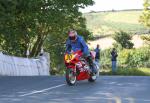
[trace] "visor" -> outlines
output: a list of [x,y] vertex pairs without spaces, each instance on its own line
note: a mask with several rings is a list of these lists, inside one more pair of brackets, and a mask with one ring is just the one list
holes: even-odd
[[76,40],[76,36],[70,36],[69,39],[72,40]]

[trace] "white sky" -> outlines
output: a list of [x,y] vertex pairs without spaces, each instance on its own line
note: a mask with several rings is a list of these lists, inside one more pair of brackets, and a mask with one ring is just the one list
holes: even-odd
[[117,10],[132,9],[142,9],[143,7],[143,0],[94,0],[95,2],[95,3],[93,6],[89,6],[84,9],[82,9],[79,11],[86,12],[94,11],[98,11],[113,10],[111,9]]

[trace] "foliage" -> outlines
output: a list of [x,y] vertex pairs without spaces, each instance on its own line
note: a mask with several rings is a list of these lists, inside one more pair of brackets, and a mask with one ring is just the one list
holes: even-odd
[[0,16],[1,14],[0,21],[0,44],[2,49],[10,54],[20,56],[25,56],[27,50],[30,50],[30,57],[32,57],[37,56],[40,51],[41,47],[42,47],[44,42],[47,38],[49,36],[49,37],[61,35],[60,31],[61,32],[64,33],[64,31],[71,27],[77,27],[81,25],[85,25],[83,21],[86,20],[81,16],[83,15],[79,12],[79,8],[84,8],[85,6],[92,5],[94,1],[90,0],[60,0],[37,0],[39,1],[31,0],[1,0],[0,3]]
[[[150,51],[149,47],[141,47],[143,48],[135,49],[125,49],[118,51],[117,64],[118,67],[121,68],[138,68],[143,67],[150,68],[150,58],[149,53],[150,55]],[[111,49],[105,49],[107,50],[102,50],[101,53],[100,63],[101,65],[101,69],[106,70],[106,71],[111,68],[111,57],[110,53]]]
[[149,58],[150,51],[149,48],[144,47],[139,49],[128,50],[126,49],[120,52],[119,55],[118,60],[120,61],[120,65],[126,65],[128,67],[149,67],[150,56]]
[[85,41],[86,41],[92,38],[93,35],[92,32],[91,32],[88,30],[84,28],[79,29],[77,30],[78,34],[84,37]]
[[86,23],[85,18],[82,17],[82,13],[80,11],[79,13],[79,8],[83,8],[89,5],[93,5],[93,0],[36,0],[1,0],[0,3],[0,36],[0,50],[2,50],[8,53],[9,54],[19,56],[26,56],[26,51],[29,50],[30,52],[30,57],[36,57],[39,53],[42,47],[45,51],[50,53],[51,63],[52,72],[55,74],[59,73],[63,73],[63,71],[65,67],[63,61],[63,56],[65,49],[65,42],[67,38],[67,31],[71,28],[77,29],[77,30],[81,35],[85,37],[86,41],[90,36],[91,34],[86,28]]
[[111,67],[111,57],[110,52],[111,54],[111,49],[105,49],[107,50],[102,50],[100,53],[100,58],[101,56],[100,61],[101,69],[107,69]]
[[119,51],[123,50],[123,48],[121,44],[114,42],[113,44],[113,48],[116,48],[118,52]]
[[[125,49],[118,51],[117,66],[117,73],[116,71],[115,75],[122,75],[131,76],[129,75],[133,76],[135,75],[136,76],[150,76],[150,58],[149,53],[150,55],[150,51],[149,47],[141,47],[143,48],[135,49]],[[111,65],[111,61],[110,50],[112,49],[109,49],[101,51],[100,68],[100,75],[113,75],[115,74],[112,74]]]
[[150,45],[150,35],[143,35],[145,36],[141,36],[141,37],[146,43],[146,45],[147,43],[149,47]]
[[143,3],[144,9],[142,15],[140,17],[140,22],[147,27],[150,27],[150,0],[144,0],[144,5]]
[[130,49],[134,47],[133,46],[134,44],[130,41],[132,38],[132,36],[127,33],[123,31],[119,31],[121,32],[116,32],[113,38],[115,38],[113,39],[117,41],[116,42],[122,46],[124,48]]

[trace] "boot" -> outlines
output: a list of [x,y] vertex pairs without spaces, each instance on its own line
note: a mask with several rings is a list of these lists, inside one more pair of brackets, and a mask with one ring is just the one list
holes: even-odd
[[89,64],[90,68],[93,74],[94,72],[96,75],[97,72],[95,68],[94,69],[94,64],[91,56],[89,56],[87,57],[87,61]]

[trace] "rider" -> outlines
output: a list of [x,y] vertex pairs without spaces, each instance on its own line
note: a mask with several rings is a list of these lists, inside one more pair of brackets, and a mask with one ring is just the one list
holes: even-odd
[[94,67],[93,61],[89,51],[89,49],[86,43],[83,38],[84,37],[79,36],[75,30],[71,30],[68,32],[68,36],[69,36],[66,43],[66,52],[69,53],[70,53],[72,49],[73,51],[82,50],[83,54],[84,57],[87,58],[87,62],[89,63],[90,68],[92,72],[92,73],[96,73],[96,71]]

